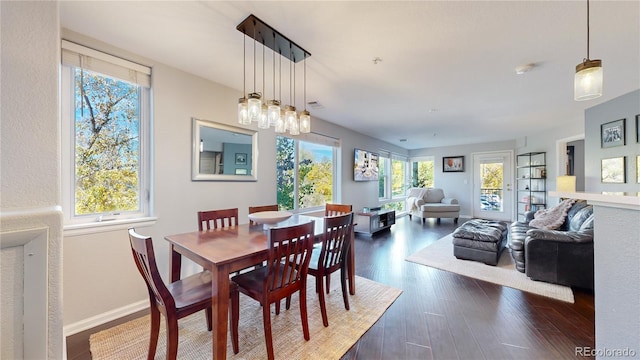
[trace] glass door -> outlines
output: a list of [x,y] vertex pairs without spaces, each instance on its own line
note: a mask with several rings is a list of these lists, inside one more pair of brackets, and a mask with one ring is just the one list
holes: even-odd
[[491,153],[473,154],[474,169],[473,194],[473,216],[477,218],[506,221],[513,221],[513,215],[512,167],[513,159],[513,154],[510,152],[497,152]]

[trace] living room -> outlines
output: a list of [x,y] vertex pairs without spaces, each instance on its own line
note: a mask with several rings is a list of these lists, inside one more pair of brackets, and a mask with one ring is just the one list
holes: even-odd
[[[158,240],[166,235],[193,230],[195,212],[204,208],[239,207],[242,219],[247,219],[247,206],[274,203],[276,183],[276,135],[272,130],[259,131],[258,182],[197,182],[191,180],[192,118],[197,117],[236,126],[236,106],[240,91],[186,72],[155,59],[145,58],[134,52],[121,50],[116,43],[104,43],[99,38],[61,28],[60,9],[63,5],[57,2],[2,2],[2,77],[3,120],[2,125],[2,192],[3,231],[24,229],[26,225],[49,228],[47,269],[48,309],[43,315],[48,320],[49,358],[61,358],[63,329],[83,329],[146,306],[147,294],[132,263],[125,225],[115,229],[106,227],[97,232],[85,229],[70,233],[63,229],[61,182],[61,149],[59,77],[60,39],[66,39],[141,63],[153,65],[154,107],[154,151],[153,218],[140,229]],[[600,125],[606,121],[627,118],[627,131],[632,134],[638,107],[638,67],[611,66],[604,75],[630,78],[622,89],[605,87],[606,103],[587,114],[568,118],[544,119],[558,124],[504,140],[409,149],[396,142],[384,141],[346,128],[348,119],[331,122],[313,117],[313,132],[341,139],[341,175],[337,198],[359,210],[379,203],[377,182],[353,182],[353,149],[384,150],[410,158],[433,157],[435,163],[434,182],[445,189],[447,194],[461,200],[463,217],[472,217],[471,172],[443,173],[439,164],[443,156],[462,155],[469,161],[474,153],[508,150],[516,154],[532,151],[546,151],[548,156],[548,189],[555,189],[555,177],[561,174],[557,142],[582,136],[588,144],[585,148],[586,189],[590,191],[638,191],[634,176],[623,185],[605,186],[600,183]],[[630,159],[640,153],[636,139],[630,136],[623,155]],[[168,259],[168,246],[158,241],[158,259]],[[635,44],[619,44],[630,48],[635,57],[626,60],[638,65],[637,40]],[[571,61],[577,63],[584,55],[581,49]],[[582,49],[583,38],[576,39]],[[571,82],[572,68],[566,78]],[[630,162],[629,173],[636,168]],[[169,271],[165,261],[162,271]],[[599,55],[606,63],[606,54]],[[196,269],[187,265],[185,271]],[[501,121],[492,126],[501,127]],[[638,40],[637,26],[634,35]]]

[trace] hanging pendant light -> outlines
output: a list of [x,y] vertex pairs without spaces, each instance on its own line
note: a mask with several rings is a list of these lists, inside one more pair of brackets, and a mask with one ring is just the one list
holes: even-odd
[[256,86],[256,44],[255,27],[254,23],[254,48],[253,55],[254,65],[253,69],[254,81],[253,92],[248,95],[248,117],[251,122],[258,122],[261,112],[261,107],[262,103],[261,98],[261,94],[256,92],[255,88]]
[[307,102],[306,101],[306,55],[303,61],[304,61],[304,95],[303,97],[305,109],[301,112],[300,117],[299,119],[300,123],[299,129],[301,133],[308,133],[311,131],[310,126],[311,119],[310,118],[310,113],[306,109]]
[[[266,103],[262,101],[261,108],[261,112],[258,121],[258,128],[263,129],[268,129],[269,127],[268,108]],[[262,47],[263,51],[262,60],[263,67],[262,72],[263,77],[262,84],[262,89],[263,95],[265,92],[265,49],[264,40],[263,38]]]
[[603,87],[603,75],[602,60],[589,60],[589,0],[587,0],[587,56],[582,63],[576,65],[576,73],[574,79],[574,99],[577,101],[581,101],[593,99],[601,96]]
[[[276,85],[275,72],[275,51],[272,51],[273,57],[272,61],[273,65],[272,79],[273,85],[273,99],[268,101],[268,111],[267,113],[269,126],[275,127],[276,123],[280,117],[280,101],[275,99],[276,93],[275,89]],[[273,34],[274,42],[275,44],[275,34]]]
[[285,111],[286,127],[291,135],[299,135],[299,126],[295,103],[295,57],[292,56],[293,60],[290,64],[290,102],[294,105],[286,106]]
[[241,124],[246,125],[250,124],[250,120],[248,120],[247,103],[247,98],[245,97],[246,91],[246,34],[243,33],[243,97],[239,98],[238,103],[238,122]]

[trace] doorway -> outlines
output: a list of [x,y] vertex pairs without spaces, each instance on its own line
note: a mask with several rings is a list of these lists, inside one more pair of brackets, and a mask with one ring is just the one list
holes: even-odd
[[513,221],[513,193],[512,189],[513,175],[512,167],[513,161],[513,152],[509,151],[495,152],[473,154],[473,217],[493,220],[508,221]]

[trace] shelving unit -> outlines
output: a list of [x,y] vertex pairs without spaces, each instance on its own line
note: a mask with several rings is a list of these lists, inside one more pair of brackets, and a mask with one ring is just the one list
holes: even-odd
[[395,223],[395,210],[378,210],[380,211],[362,212],[358,212],[357,215],[356,226],[354,227],[354,231],[368,236],[372,236],[376,233],[389,228]]
[[517,155],[516,166],[517,164],[517,202],[518,220],[522,222],[525,218],[525,212],[530,211],[535,211],[546,208],[546,198],[547,194],[546,187],[546,152],[531,152]]

